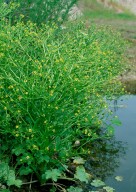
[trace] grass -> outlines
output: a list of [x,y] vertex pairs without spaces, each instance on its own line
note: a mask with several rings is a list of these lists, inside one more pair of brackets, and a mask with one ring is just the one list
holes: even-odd
[[[124,39],[126,40],[128,46],[127,47],[126,53],[127,57],[125,63],[127,66],[126,72],[122,75],[122,79],[121,79],[124,83],[125,85],[132,84],[133,84],[135,88],[136,84],[136,36],[136,15],[135,15],[128,10],[117,4],[112,5],[112,9],[104,6],[104,5],[94,0],[85,0],[79,2],[80,9],[81,9],[83,13],[83,17],[79,19],[84,21],[89,25],[93,23],[95,23],[98,27],[98,29],[101,25],[106,26],[110,26],[117,31],[119,31]],[[130,91],[135,94],[136,89],[132,89],[135,91],[130,90],[128,85],[128,91]],[[128,81],[129,78],[129,83]]]
[[80,3],[85,18],[89,18],[91,17],[93,19],[99,19],[97,18],[103,19],[107,19],[105,20],[112,19],[120,19],[127,20],[132,19],[130,20],[135,20],[136,18],[130,11],[124,8],[123,7],[116,4],[112,5],[112,8],[107,7],[102,4],[97,2],[98,1],[92,0],[85,0]]

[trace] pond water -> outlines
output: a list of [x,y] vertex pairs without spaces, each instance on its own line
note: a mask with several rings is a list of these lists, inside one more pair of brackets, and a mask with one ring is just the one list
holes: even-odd
[[[114,188],[116,192],[136,192],[136,96],[134,95],[129,95],[131,96],[124,97],[120,99],[116,102],[114,102],[114,108],[115,112],[118,116],[122,123],[122,125],[118,127],[115,128],[115,138],[116,142],[121,141],[122,142],[122,146],[126,146],[124,155],[118,158],[120,162],[118,168],[114,168],[114,172],[111,177],[106,178],[106,184],[113,187]],[[122,176],[124,180],[120,181],[116,181],[115,178],[117,176]]]
[[[112,102],[110,102],[111,108],[115,115],[117,115],[122,123],[122,125],[115,127],[115,133],[113,137],[109,139],[101,139],[97,142],[95,142],[89,146],[91,153],[86,162],[85,167],[91,174],[97,178],[99,178],[106,183],[106,185],[111,187],[115,189],[115,192],[136,192],[136,95],[130,95],[128,96],[124,96],[117,100]],[[102,189],[94,188],[88,184],[85,189],[84,192],[91,191],[103,191]],[[115,178],[117,177],[123,181],[117,181]]]

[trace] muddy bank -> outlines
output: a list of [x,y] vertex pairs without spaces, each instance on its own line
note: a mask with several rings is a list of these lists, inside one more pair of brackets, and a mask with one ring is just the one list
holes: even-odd
[[132,75],[126,75],[122,76],[119,78],[121,82],[122,82],[125,87],[125,89],[128,93],[135,94],[136,94],[136,76]]

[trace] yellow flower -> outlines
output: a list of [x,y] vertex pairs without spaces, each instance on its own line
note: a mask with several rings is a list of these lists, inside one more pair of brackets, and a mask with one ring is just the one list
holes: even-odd
[[32,129],[27,130],[31,133],[32,131]]
[[29,159],[31,157],[27,156],[26,155],[26,159]]
[[18,124],[17,126],[16,124],[16,128],[19,128]]
[[7,88],[12,89],[13,89],[13,85],[11,85]]
[[48,123],[46,122],[48,121],[44,121],[44,124]]
[[47,148],[45,149],[49,151],[49,147],[45,147]]
[[24,18],[24,15],[22,14],[19,15],[21,16],[19,17]]
[[37,150],[39,149],[38,146],[34,145],[33,144],[33,148]]
[[84,122],[88,122],[88,119],[87,118],[83,119],[86,121]]

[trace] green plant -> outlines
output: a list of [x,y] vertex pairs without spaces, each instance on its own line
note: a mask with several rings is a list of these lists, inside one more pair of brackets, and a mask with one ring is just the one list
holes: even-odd
[[6,4],[4,0],[0,0],[0,20],[1,20],[6,17],[8,16],[6,15],[8,15],[12,16],[14,11],[18,6],[19,5],[15,3],[11,3],[8,5]]
[[[0,182],[1,182],[7,185],[7,186],[11,186],[13,185],[19,187],[21,186],[22,182],[21,180],[17,179],[16,179],[15,175],[15,171],[9,167],[8,163],[4,162],[0,162]],[[5,190],[7,189],[3,189],[3,191]]]
[[[118,41],[118,36],[114,31],[105,29],[98,30],[94,27],[85,30],[83,24],[73,25],[66,29],[59,30],[55,24],[51,26],[43,24],[40,28],[35,24],[30,21],[26,23],[20,21],[12,25],[6,20],[2,20],[0,27],[0,79],[1,83],[0,88],[0,133],[1,139],[0,141],[2,154],[7,154],[13,157],[18,175],[24,175],[35,174],[41,183],[45,183],[49,179],[55,181],[64,176],[67,169],[66,163],[75,155],[84,154],[89,152],[84,146],[89,142],[97,139],[102,136],[99,133],[100,128],[103,124],[104,116],[108,111],[108,107],[104,97],[110,98],[114,95],[120,94],[120,83],[116,81],[116,77],[122,69],[122,50],[121,46],[122,40]],[[79,146],[74,145],[77,140],[81,141]],[[76,177],[80,174],[80,170],[77,170]]]
[[14,15],[13,19],[21,17],[19,16],[21,15],[25,21],[31,20],[31,21],[36,23],[39,25],[42,23],[47,23],[47,22],[51,23],[54,22],[59,24],[63,22],[67,18],[69,11],[73,5],[78,1],[76,0],[10,0],[9,2],[9,6],[12,2],[19,4],[21,6],[17,7],[19,8],[14,10]]

